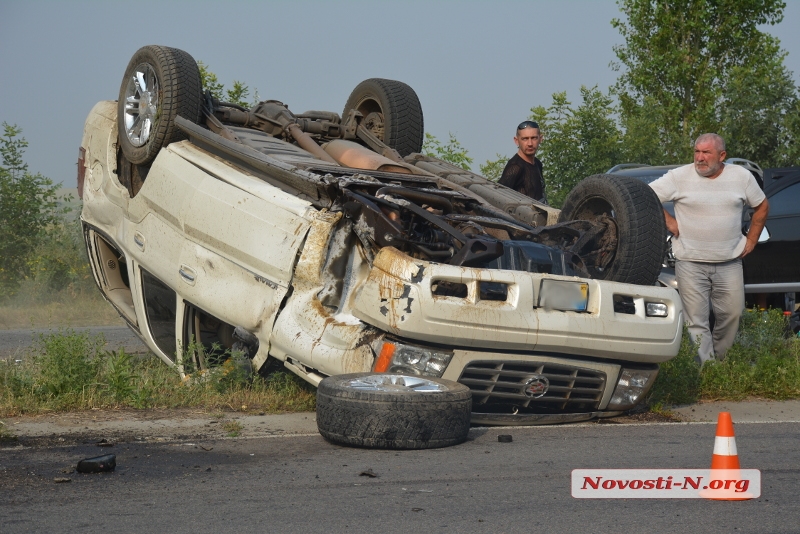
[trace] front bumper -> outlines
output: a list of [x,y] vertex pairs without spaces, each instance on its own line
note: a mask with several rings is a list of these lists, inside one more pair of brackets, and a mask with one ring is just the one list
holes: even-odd
[[471,424],[481,425],[504,426],[528,426],[583,422],[603,417],[609,417],[619,415],[624,412],[598,412],[576,413],[550,414],[507,414],[481,413],[473,411],[471,419]]
[[[355,300],[353,314],[368,324],[402,337],[447,346],[458,346],[502,352],[517,351],[565,354],[643,363],[658,363],[669,360],[678,353],[682,331],[682,308],[678,294],[674,289],[654,286],[643,286],[526,272],[460,267],[416,260],[389,246],[377,254],[368,278]],[[589,300],[586,312],[547,310],[537,306],[541,282],[546,278],[589,283]],[[481,283],[503,284],[507,293],[506,300],[481,300]],[[434,290],[441,281],[464,286],[464,297],[436,295]],[[646,317],[645,302],[665,303],[668,312],[666,317]],[[633,304],[626,313],[615,312],[614,297],[627,299]]]

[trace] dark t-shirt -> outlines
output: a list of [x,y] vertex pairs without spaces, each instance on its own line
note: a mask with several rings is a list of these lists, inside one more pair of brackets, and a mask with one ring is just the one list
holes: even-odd
[[500,179],[499,183],[526,195],[532,198],[546,203],[545,186],[542,174],[542,164],[539,159],[534,158],[534,164],[529,163],[520,157],[518,153],[508,160]]

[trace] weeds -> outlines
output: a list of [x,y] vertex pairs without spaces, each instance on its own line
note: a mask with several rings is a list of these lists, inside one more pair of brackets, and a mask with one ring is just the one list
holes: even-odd
[[0,443],[7,442],[16,441],[16,436],[9,430],[4,422],[0,420]]
[[659,411],[664,405],[677,404],[689,404],[697,401],[700,393],[701,373],[699,366],[694,362],[694,356],[697,351],[696,345],[692,342],[685,327],[679,352],[676,357],[660,365],[660,370],[650,394],[650,404]]
[[314,410],[315,404],[314,389],[293,375],[278,371],[266,377],[242,372],[240,365],[231,363],[232,370],[225,373],[225,362],[217,372],[206,373],[201,380],[182,380],[178,372],[155,357],[137,357],[121,351],[112,352],[103,350],[105,341],[102,337],[62,330],[41,337],[34,354],[26,355],[19,364],[9,361],[0,361],[0,416],[11,416],[59,411],[84,410],[98,408],[163,408],[198,407],[215,412],[226,410],[273,413]]
[[228,437],[238,437],[243,429],[243,425],[237,421],[233,420],[227,421],[222,425],[223,430],[226,432]]
[[664,405],[677,404],[687,404],[701,400],[739,400],[752,397],[772,399],[800,398],[800,340],[788,330],[788,321],[779,310],[772,309],[766,312],[747,311],[743,316],[735,344],[727,353],[724,360],[707,362],[701,369],[694,361],[696,350],[685,331],[678,357],[661,365],[661,369],[649,398],[651,409],[662,409]]

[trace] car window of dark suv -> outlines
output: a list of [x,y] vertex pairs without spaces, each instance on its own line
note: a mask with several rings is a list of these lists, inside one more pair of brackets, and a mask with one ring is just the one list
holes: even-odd
[[781,216],[798,214],[800,211],[800,182],[788,187],[769,197],[769,214],[770,218]]

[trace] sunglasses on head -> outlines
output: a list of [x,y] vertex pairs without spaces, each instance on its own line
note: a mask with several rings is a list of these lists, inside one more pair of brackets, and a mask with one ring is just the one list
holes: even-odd
[[527,120],[528,121],[524,121],[518,125],[517,130],[522,130],[526,128],[532,128],[539,129],[539,127],[538,123],[533,121]]

